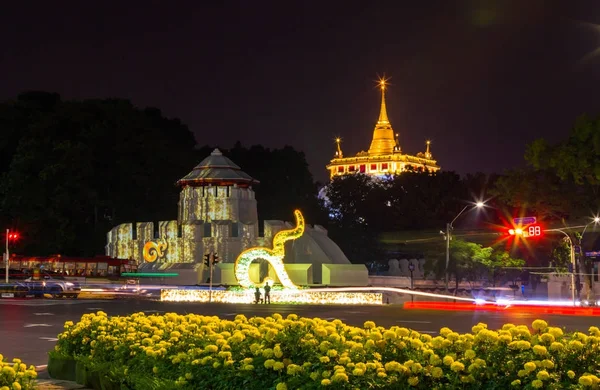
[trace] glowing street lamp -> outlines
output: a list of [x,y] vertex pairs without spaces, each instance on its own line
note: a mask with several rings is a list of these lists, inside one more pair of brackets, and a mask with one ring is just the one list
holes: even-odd
[[[453,227],[453,223],[472,205],[466,205],[456,216],[451,222],[446,224],[446,254],[445,277],[445,284],[446,292],[448,292],[448,288],[449,278],[448,271],[450,256],[450,246],[451,234]],[[484,202],[478,201],[474,205],[470,210],[476,209],[480,209],[485,206]]]

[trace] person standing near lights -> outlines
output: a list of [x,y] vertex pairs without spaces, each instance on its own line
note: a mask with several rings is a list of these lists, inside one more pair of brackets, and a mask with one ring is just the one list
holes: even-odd
[[270,304],[270,293],[271,287],[267,282],[264,287],[264,303],[266,304]]

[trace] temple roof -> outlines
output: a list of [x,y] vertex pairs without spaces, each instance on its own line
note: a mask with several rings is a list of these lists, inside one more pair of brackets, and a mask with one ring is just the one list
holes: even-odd
[[199,186],[212,184],[213,185],[231,185],[236,184],[242,186],[249,186],[260,182],[242,171],[240,167],[231,160],[222,154],[219,149],[215,149],[212,153],[201,162],[189,173],[176,183],[181,186]]

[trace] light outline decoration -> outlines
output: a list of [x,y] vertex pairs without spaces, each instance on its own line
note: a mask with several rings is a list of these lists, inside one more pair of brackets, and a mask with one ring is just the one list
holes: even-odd
[[168,248],[168,244],[166,240],[162,238],[162,242],[153,241],[149,241],[144,245],[143,250],[143,257],[146,262],[154,262],[158,259],[165,257],[165,252]]
[[284,230],[278,232],[273,239],[273,248],[271,249],[264,247],[255,247],[249,248],[241,252],[236,259],[234,267],[235,276],[240,286],[247,288],[263,287],[268,282],[273,280],[267,277],[262,283],[255,283],[251,281],[249,272],[251,263],[256,260],[262,259],[267,261],[273,267],[278,278],[282,285],[286,288],[296,290],[301,288],[292,282],[284,266],[283,259],[285,256],[285,242],[296,239],[302,236],[305,230],[305,220],[300,210],[295,210],[294,213],[296,220],[296,228]]

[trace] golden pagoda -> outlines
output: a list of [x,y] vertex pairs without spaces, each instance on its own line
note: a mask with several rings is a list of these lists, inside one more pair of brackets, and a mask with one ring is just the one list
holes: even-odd
[[399,141],[399,134],[395,133],[388,118],[386,107],[385,93],[388,86],[388,79],[382,77],[378,82],[378,86],[381,91],[381,105],[379,117],[374,130],[370,147],[367,152],[362,151],[351,157],[344,157],[341,146],[341,138],[335,138],[336,146],[334,157],[326,167],[332,179],[336,176],[355,173],[360,173],[378,177],[382,177],[399,174],[405,171],[424,172],[437,172],[440,168],[432,157],[429,140],[426,141],[426,152],[420,152],[415,156],[403,154]]

